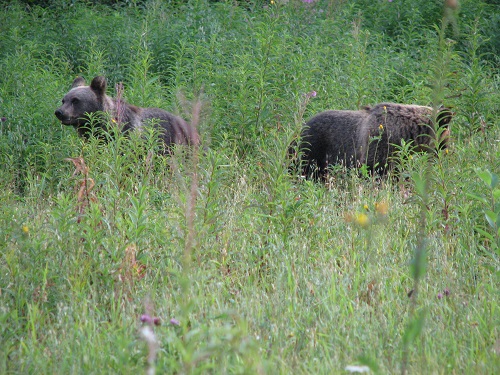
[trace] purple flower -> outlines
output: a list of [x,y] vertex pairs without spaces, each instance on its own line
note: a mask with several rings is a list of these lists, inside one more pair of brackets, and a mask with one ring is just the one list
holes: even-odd
[[450,294],[450,290],[448,288],[445,288],[444,292],[443,290],[443,293],[445,296],[449,296]]
[[307,3],[311,3],[315,1],[313,0],[302,0],[302,2]]
[[161,321],[159,317],[151,317],[151,316],[147,314],[143,314],[142,316],[141,314],[140,320],[142,323],[153,324],[157,326],[161,325]]
[[438,293],[437,297],[438,299],[442,299],[443,298],[443,294],[442,293]]
[[146,314],[143,314],[140,318],[141,322],[146,323],[153,323],[153,318],[150,316]]
[[0,121],[2,122],[6,122],[7,121],[6,117],[1,117]]
[[170,321],[171,324],[176,326],[180,326],[180,322],[176,319],[174,318],[173,317]]
[[310,91],[312,92],[308,92],[306,95],[307,99],[308,98],[316,97],[317,93],[316,91]]

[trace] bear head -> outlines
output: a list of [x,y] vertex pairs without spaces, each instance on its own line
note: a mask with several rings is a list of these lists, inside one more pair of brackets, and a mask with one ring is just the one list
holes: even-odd
[[71,125],[75,127],[85,126],[89,121],[89,115],[100,111],[105,111],[106,91],[106,82],[105,78],[101,76],[97,76],[92,81],[90,86],[86,86],[85,81],[82,77],[76,78],[73,82],[72,87],[62,100],[62,104],[55,112],[55,116],[65,125]]

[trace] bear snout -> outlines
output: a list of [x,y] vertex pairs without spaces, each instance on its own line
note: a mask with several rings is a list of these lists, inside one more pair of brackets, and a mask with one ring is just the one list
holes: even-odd
[[70,115],[69,117],[61,108],[58,108],[54,113],[56,117],[60,120],[62,124],[66,125],[70,125],[72,124],[72,120]]

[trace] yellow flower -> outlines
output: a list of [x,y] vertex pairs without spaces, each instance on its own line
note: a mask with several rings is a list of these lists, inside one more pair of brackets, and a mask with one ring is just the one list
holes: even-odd
[[381,215],[387,215],[388,209],[388,204],[385,202],[379,202],[381,203],[376,203],[375,208],[377,213]]
[[381,130],[385,129],[384,128],[384,127],[381,123],[379,126],[380,131]]
[[24,225],[22,226],[22,230],[24,234],[28,234],[29,232],[29,230],[28,226]]
[[387,112],[387,109],[385,105],[383,106],[384,112]]
[[362,213],[361,214],[357,214],[355,220],[356,224],[364,228],[368,226],[370,223],[369,217],[366,214]]
[[366,210],[368,210],[368,208],[369,208],[367,204],[364,204],[363,208]]
[[273,5],[275,3],[274,0],[270,0],[270,4]]
[[445,149],[445,153],[448,154],[449,150],[447,149]]

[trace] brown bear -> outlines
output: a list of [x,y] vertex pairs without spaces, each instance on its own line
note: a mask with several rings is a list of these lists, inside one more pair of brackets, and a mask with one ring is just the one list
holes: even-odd
[[350,168],[355,167],[359,158],[356,154],[358,149],[358,129],[360,125],[369,114],[368,110],[353,111],[355,110],[329,110],[318,114],[309,120],[303,128],[301,134],[299,151],[302,155],[302,160],[303,166],[302,173],[307,177],[321,178],[325,177],[328,166],[338,164]]
[[97,117],[93,114],[104,112],[108,114],[113,122],[117,122],[121,127],[121,131],[125,133],[131,130],[139,130],[150,121],[160,130],[160,137],[167,149],[174,144],[199,145],[199,136],[197,130],[181,118],[159,108],[143,108],[131,105],[120,99],[106,95],[106,78],[97,75],[92,81],[89,87],[85,84],[85,80],[80,76],[73,81],[72,87],[62,100],[62,104],[55,112],[56,117],[65,125],[70,125],[76,128],[80,136],[88,139],[94,130],[98,136],[100,129],[108,130],[109,118]]
[[[371,107],[365,107],[357,111],[336,110],[319,113],[306,123],[301,134],[301,143],[299,149],[302,154],[303,166],[303,172],[307,177],[324,178],[329,165],[339,164],[349,168],[360,166],[366,164],[370,171],[385,174],[392,165],[391,159],[402,142],[411,143],[416,151],[431,151],[438,147],[446,147],[446,142],[449,135],[448,126],[453,113],[447,108],[440,108],[436,117],[438,132],[434,127],[432,120],[433,111],[431,107],[390,103],[382,103]],[[440,136],[436,141],[436,134]]]

